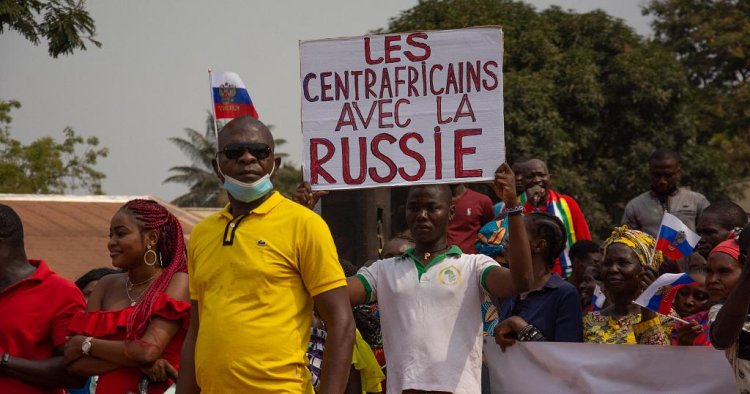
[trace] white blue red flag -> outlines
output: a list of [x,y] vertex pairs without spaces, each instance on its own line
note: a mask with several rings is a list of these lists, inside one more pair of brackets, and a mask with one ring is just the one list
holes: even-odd
[[245,115],[249,115],[259,120],[259,116],[244,84],[237,73],[231,72],[211,72],[211,84],[213,101],[216,119],[233,119]]
[[606,300],[606,296],[605,295],[598,284],[596,284],[592,295],[591,306],[591,311],[598,311],[602,309]]
[[634,303],[664,315],[669,315],[676,294],[680,288],[687,286],[700,286],[700,284],[694,281],[687,273],[680,274],[663,274],[652,283],[634,302]]
[[656,246],[656,251],[661,251],[665,257],[674,260],[690,255],[700,239],[700,236],[695,233],[689,228],[679,219],[675,216],[669,213],[664,213],[657,239]]

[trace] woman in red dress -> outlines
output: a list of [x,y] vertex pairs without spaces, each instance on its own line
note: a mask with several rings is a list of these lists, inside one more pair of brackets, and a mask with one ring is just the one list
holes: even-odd
[[71,373],[86,376],[99,375],[97,393],[140,393],[147,384],[147,393],[163,393],[177,376],[180,353],[189,322],[189,302],[185,244],[181,226],[174,215],[154,201],[137,199],[127,202],[112,218],[108,246],[113,266],[125,270],[125,273],[109,275],[101,279],[89,298],[87,312],[74,318],[69,327],[71,334],[65,348],[65,364]]

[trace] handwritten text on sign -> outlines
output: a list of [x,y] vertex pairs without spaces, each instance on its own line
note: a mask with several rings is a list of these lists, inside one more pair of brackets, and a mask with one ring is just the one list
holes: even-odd
[[305,177],[315,189],[345,189],[418,183],[445,183],[493,179],[496,167],[505,160],[502,83],[502,30],[488,27],[448,31],[422,32],[301,42],[302,127],[304,142]]

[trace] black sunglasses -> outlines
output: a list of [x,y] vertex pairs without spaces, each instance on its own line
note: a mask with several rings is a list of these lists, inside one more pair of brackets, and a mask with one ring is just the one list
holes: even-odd
[[271,153],[271,149],[269,145],[261,143],[233,143],[224,147],[221,151],[227,159],[236,160],[243,156],[246,151],[259,160],[267,159]]

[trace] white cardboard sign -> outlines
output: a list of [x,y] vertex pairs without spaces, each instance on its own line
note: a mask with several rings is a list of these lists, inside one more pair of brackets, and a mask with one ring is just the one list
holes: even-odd
[[504,127],[503,122],[502,31],[497,27],[482,27],[457,30],[418,32],[300,42],[302,119],[304,176],[315,190],[347,189],[414,184],[448,183],[494,179],[494,171],[505,159]]

